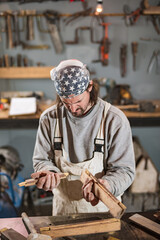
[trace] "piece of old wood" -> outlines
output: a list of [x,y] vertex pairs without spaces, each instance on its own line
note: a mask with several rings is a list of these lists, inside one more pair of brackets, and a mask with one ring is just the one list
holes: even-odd
[[45,227],[40,228],[40,232],[43,234],[45,234],[50,236],[53,238],[61,237],[66,236],[72,236],[88,234],[92,234],[99,233],[116,231],[120,230],[121,226],[121,224],[120,220],[115,218],[110,218],[112,219],[94,220],[96,221],[85,222],[85,221],[81,223],[69,224],[53,226]]
[[159,211],[155,213],[154,216],[154,217],[158,218],[156,219],[160,221],[160,211]]
[[81,179],[82,182],[85,183],[87,178],[90,180],[91,180],[94,182],[93,189],[95,196],[103,202],[109,209],[112,216],[117,218],[121,218],[121,217],[125,211],[126,210],[126,206],[122,203],[107,189],[99,182],[97,178],[92,175],[88,170],[86,170],[82,172]]
[[[26,187],[35,185],[37,183],[38,179],[29,179],[25,180],[25,181],[18,184],[20,187],[25,186]],[[70,173],[61,173],[60,175],[60,179],[62,179],[66,178],[69,174]]]
[[143,227],[148,230],[157,234],[160,235],[160,224],[157,223],[147,218],[142,216],[139,214],[134,214],[133,216],[129,217],[129,221],[130,220],[135,223]]
[[3,231],[1,231],[1,239],[4,240],[26,240],[27,238],[23,236],[23,235],[11,228],[10,229],[6,229]]

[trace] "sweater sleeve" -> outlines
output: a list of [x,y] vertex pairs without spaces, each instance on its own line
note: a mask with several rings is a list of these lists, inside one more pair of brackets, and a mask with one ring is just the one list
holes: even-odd
[[[49,120],[48,120],[46,116],[44,116],[40,118],[40,120],[36,138],[35,146],[33,156],[33,167],[35,172],[40,171],[47,170],[51,170],[56,172],[60,172],[60,170],[55,166],[54,159],[54,153],[52,137],[51,133]],[[51,130],[54,132],[54,129]]]
[[116,196],[123,194],[126,189],[131,185],[134,179],[135,173],[135,160],[132,136],[130,125],[127,118],[124,115],[122,119],[119,117],[118,121],[116,120],[111,121],[107,135],[108,135],[108,139],[107,143],[108,153],[107,159],[105,159],[106,167],[106,172],[104,176],[103,175],[103,179],[106,179],[109,183],[111,188],[111,192]]

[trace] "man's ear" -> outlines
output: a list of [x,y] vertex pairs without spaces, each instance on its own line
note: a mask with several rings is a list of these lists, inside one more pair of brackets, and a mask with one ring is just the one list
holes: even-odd
[[93,87],[93,80],[90,80],[89,85],[87,90],[89,91],[87,92],[91,92],[91,91]]

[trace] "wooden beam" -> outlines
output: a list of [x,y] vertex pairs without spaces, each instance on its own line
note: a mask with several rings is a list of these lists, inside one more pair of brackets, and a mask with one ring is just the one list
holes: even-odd
[[94,187],[93,185],[94,191],[94,193],[98,199],[100,199],[109,209],[112,216],[117,218],[121,218],[126,209],[126,206],[122,203],[107,189],[91,174],[88,170],[86,170],[82,172],[81,179],[82,182],[85,183],[86,178],[93,181],[94,183]]
[[157,223],[147,218],[142,216],[139,214],[134,214],[133,216],[129,217],[130,220],[135,223],[151,231],[152,232],[156,233],[156,234],[160,235],[160,224]]
[[11,228],[9,229],[7,229],[1,232],[1,239],[4,240],[18,240],[16,239],[21,240],[26,240],[27,238],[23,236],[23,235]]
[[86,222],[71,224],[60,225],[54,226],[44,227],[40,228],[40,230],[41,234],[45,234],[50,236],[53,238],[55,238],[67,236],[74,236],[78,235],[91,234],[107,232],[111,232],[120,230],[121,226],[120,220],[118,219],[112,218],[110,219],[96,220],[94,221]]

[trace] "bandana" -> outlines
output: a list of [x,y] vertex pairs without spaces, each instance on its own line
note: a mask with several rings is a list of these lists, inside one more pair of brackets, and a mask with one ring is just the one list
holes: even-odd
[[89,84],[90,78],[89,73],[84,64],[77,60],[67,60],[62,62],[55,68],[50,71],[51,78],[54,82],[55,87],[58,95],[64,98],[69,98],[74,97],[83,93],[87,88]]

